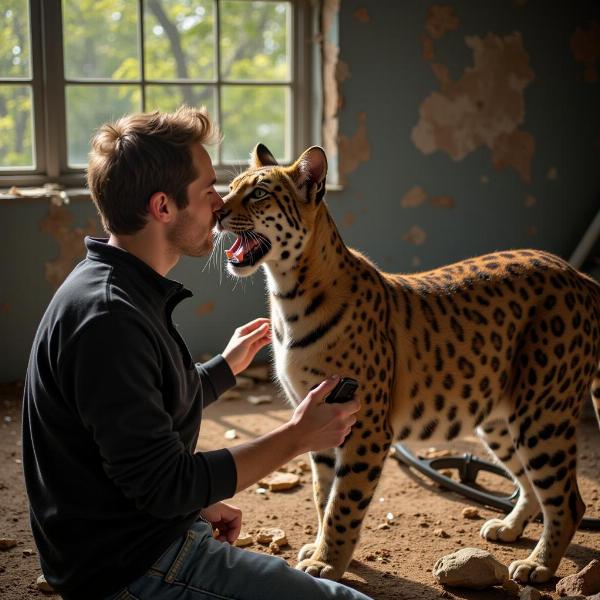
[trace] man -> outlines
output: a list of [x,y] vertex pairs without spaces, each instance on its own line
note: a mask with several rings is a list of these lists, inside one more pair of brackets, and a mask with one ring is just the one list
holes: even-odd
[[134,598],[145,599],[257,598],[367,598],[352,589],[296,571],[280,559],[231,547],[241,529],[241,510],[222,502],[303,452],[340,445],[355,421],[358,399],[340,407],[322,403],[338,380],[327,379],[298,406],[289,422],[252,442],[208,452],[195,452],[203,409],[235,383],[235,376],[247,367],[259,349],[270,342],[268,319],[259,318],[237,329],[223,353],[204,364],[195,364],[171,317],[175,306],[192,293],[166,276],[182,256],[203,256],[211,250],[215,211],[224,204],[215,189],[215,173],[204,146],[214,135],[206,113],[185,107],[172,114],[135,114],[100,128],[92,142],[87,181],[109,239],[86,238],[87,257],[76,267],[56,293],[42,319],[33,344],[25,385],[23,415],[23,464],[30,503],[31,523],[46,580],[66,599]]

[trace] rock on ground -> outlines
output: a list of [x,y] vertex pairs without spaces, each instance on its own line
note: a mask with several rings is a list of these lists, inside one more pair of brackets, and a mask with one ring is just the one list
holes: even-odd
[[441,558],[434,564],[433,574],[437,581],[444,585],[453,586],[460,586],[480,590],[495,585],[502,585],[508,578],[508,568],[498,561],[487,551],[475,548],[465,548]]
[[274,472],[259,481],[258,485],[262,487],[267,488],[271,491],[280,491],[292,489],[299,485],[300,481],[298,475],[291,473]]
[[556,589],[560,596],[575,596],[580,595],[589,596],[600,592],[600,560],[592,560],[589,564],[576,574],[565,577],[558,582]]
[[285,532],[281,529],[277,528],[263,528],[259,530],[256,539],[258,543],[265,544],[270,544],[274,541],[279,547],[284,546],[288,543]]
[[234,543],[235,547],[245,547],[250,545],[254,543],[253,537],[250,534],[242,532],[238,537]]
[[541,600],[542,595],[540,591],[532,587],[528,586],[520,590],[519,599],[522,600]]
[[54,593],[54,588],[46,581],[45,576],[42,574],[37,578],[36,583],[36,588],[45,593]]

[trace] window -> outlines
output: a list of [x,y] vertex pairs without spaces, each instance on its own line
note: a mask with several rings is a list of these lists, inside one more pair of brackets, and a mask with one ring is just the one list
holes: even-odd
[[219,178],[224,180],[246,163],[251,149],[259,141],[265,143],[282,163],[292,160],[306,145],[319,142],[319,128],[314,119],[321,119],[312,100],[318,56],[314,45],[305,42],[313,36],[318,18],[309,0],[55,0],[2,0],[0,16],[0,174],[3,181],[24,185],[54,182],[75,186],[83,184],[90,138],[97,126],[127,113],[157,109],[169,112],[182,103],[206,107],[223,132],[223,144],[210,150]]

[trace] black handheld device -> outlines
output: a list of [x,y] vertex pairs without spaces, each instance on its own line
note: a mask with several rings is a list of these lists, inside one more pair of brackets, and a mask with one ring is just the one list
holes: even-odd
[[350,401],[353,397],[359,385],[355,379],[344,377],[339,380],[336,386],[329,395],[325,399],[325,403],[344,403]]

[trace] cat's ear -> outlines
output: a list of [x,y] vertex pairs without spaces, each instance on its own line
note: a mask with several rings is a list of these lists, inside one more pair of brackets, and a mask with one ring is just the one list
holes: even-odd
[[274,166],[278,165],[278,164],[275,158],[265,145],[259,143],[254,149],[251,154],[250,163],[251,168],[257,168],[269,166]]
[[290,174],[296,185],[307,202],[320,203],[325,193],[325,183],[327,172],[327,159],[324,150],[317,146],[313,146],[304,152],[290,168]]

